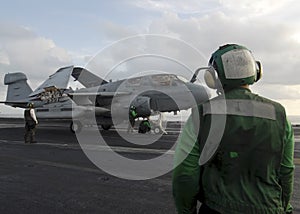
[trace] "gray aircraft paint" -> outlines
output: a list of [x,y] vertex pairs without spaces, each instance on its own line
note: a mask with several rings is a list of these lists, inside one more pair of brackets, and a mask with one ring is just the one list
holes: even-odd
[[[150,116],[151,112],[175,112],[188,109],[209,99],[210,96],[206,87],[189,82],[185,82],[180,79],[174,74],[160,74],[148,75],[112,82],[108,82],[86,70],[86,69],[70,66],[58,70],[45,81],[33,92],[27,83],[27,78],[25,74],[21,73],[14,73],[6,74],[5,79],[5,84],[8,85],[7,99],[4,103],[11,106],[25,108],[29,102],[33,102],[36,108],[37,117],[50,119],[55,118],[72,119],[76,118],[84,120],[85,114],[95,114],[99,120],[101,125],[112,125],[112,111],[117,112],[118,122],[128,118],[128,109],[130,104],[135,104],[140,117],[145,117]],[[85,86],[95,86],[81,89],[75,91],[66,89],[71,75]],[[61,94],[53,99],[48,99],[41,100],[41,96],[47,89],[52,88],[59,90]],[[97,85],[95,80],[99,81],[98,86],[93,85]]]

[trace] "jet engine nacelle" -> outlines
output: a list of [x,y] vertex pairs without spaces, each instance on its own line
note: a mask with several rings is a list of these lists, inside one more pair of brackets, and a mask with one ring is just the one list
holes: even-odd
[[149,97],[139,96],[135,98],[131,104],[132,105],[136,107],[136,111],[139,117],[146,117],[151,115],[150,99]]

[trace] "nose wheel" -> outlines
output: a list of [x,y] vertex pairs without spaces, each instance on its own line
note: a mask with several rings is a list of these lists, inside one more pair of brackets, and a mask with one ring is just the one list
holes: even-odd
[[162,131],[159,127],[154,127],[154,129],[153,130],[155,134],[159,134],[163,132]]

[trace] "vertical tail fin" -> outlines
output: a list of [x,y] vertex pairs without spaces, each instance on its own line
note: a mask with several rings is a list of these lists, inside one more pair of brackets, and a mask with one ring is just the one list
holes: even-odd
[[30,87],[27,82],[27,78],[25,74],[23,73],[17,72],[19,73],[9,73],[5,75],[4,82],[5,85],[8,85],[8,88],[7,93],[6,102],[10,102],[26,100],[28,99],[28,96],[31,92],[32,94],[32,89]]

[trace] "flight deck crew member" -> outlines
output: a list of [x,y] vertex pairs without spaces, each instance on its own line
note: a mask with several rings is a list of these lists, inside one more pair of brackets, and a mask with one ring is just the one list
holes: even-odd
[[139,130],[138,131],[139,133],[143,133],[143,134],[151,131],[151,125],[149,121],[149,116],[148,118],[142,121],[141,122],[139,126]]
[[25,126],[25,134],[24,139],[25,137],[25,143],[36,143],[35,134],[36,130],[36,126],[38,123],[38,121],[35,114],[33,103],[29,103],[28,106],[28,110],[27,108],[24,112]]
[[[292,213],[292,207],[290,203],[293,187],[294,166],[293,159],[294,145],[293,132],[290,124],[287,119],[284,107],[278,103],[253,93],[249,90],[249,85],[259,80],[262,72],[260,63],[255,61],[250,51],[241,45],[229,44],[221,47],[213,53],[209,61],[210,68],[205,72],[205,80],[208,86],[218,90],[218,96],[194,109],[184,128],[178,143],[175,154],[175,161],[176,167],[173,172],[173,194],[178,214],[197,214],[196,206],[198,199],[202,204],[198,213],[243,214],[247,213],[270,214]],[[209,135],[210,131],[215,134],[224,131],[220,136],[214,151],[209,157],[209,151],[215,138]],[[209,129],[214,120],[219,121],[222,117],[226,119],[222,128],[221,123],[214,123],[214,130]],[[195,111],[198,112],[200,124],[195,124]],[[225,110],[221,108],[222,102],[226,106]],[[182,162],[179,157],[184,157]],[[191,148],[189,153],[187,148]]]
[[129,122],[127,132],[133,132],[136,118],[137,116],[136,107],[132,105],[131,104],[129,111]]

